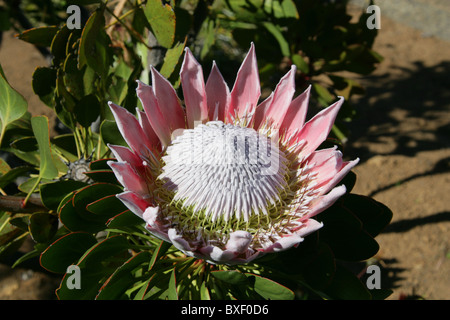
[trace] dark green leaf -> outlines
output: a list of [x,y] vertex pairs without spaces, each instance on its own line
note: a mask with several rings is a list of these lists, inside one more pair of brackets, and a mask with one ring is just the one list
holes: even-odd
[[108,228],[116,229],[119,228],[133,226],[138,225],[143,223],[143,220],[135,214],[128,210],[127,210],[123,212],[122,212],[111,218],[106,222]]
[[267,21],[262,23],[265,28],[270,32],[277,41],[280,47],[281,52],[283,56],[288,57],[290,57],[290,53],[289,44],[278,26],[270,22],[267,22]]
[[117,184],[117,179],[114,174],[112,170],[93,170],[95,171],[91,171],[85,172],[85,175],[92,179],[93,181],[106,183]]
[[[66,57],[63,67],[63,81],[65,88],[65,90],[78,100],[82,99],[85,95],[84,90],[85,85],[83,75],[84,77],[84,68],[78,70],[76,54],[70,53]],[[75,101],[75,109],[77,105],[78,105]]]
[[87,210],[97,215],[107,216],[109,218],[114,216],[127,210],[126,206],[117,198],[115,194],[101,198],[87,205]]
[[57,273],[65,273],[69,265],[76,263],[81,256],[91,247],[97,242],[95,238],[91,234],[82,232],[74,232],[60,238],[51,245],[41,254],[40,261],[41,264],[46,270]]
[[239,285],[248,284],[248,280],[245,274],[242,273],[237,271],[214,271],[210,273],[217,279],[230,284],[235,285]]
[[76,119],[80,125],[84,127],[88,127],[94,122],[95,122],[100,115],[101,108],[100,103],[95,95],[91,94],[91,95],[84,96],[81,100],[76,103],[75,107],[74,112]]
[[71,180],[63,180],[44,184],[40,185],[40,193],[41,199],[44,205],[48,208],[52,210],[56,210],[60,204],[63,199],[71,192],[82,188],[88,185],[84,182]]
[[47,26],[43,27],[33,28],[25,31],[18,35],[18,38],[25,41],[35,45],[46,47],[50,47],[54,36],[55,36],[59,29],[58,27],[54,26]]
[[393,215],[391,210],[383,204],[373,199],[366,196],[359,195],[353,194],[349,194],[344,196],[343,200],[343,206],[346,208],[361,220],[363,224],[363,228],[373,237],[377,236],[390,222]]
[[134,273],[137,268],[142,268],[142,264],[148,263],[150,259],[150,253],[147,251],[142,251],[132,257],[121,266],[113,273],[101,288],[99,293],[96,298],[98,300],[115,300],[119,299],[124,296],[125,292],[134,285],[137,281]]
[[42,101],[48,106],[53,107],[54,103],[53,104],[54,93],[56,86],[56,70],[50,68],[44,67],[38,67],[33,74],[32,79],[32,86],[34,93],[38,95],[41,101]]
[[35,137],[23,137],[21,138],[16,140],[11,143],[10,145],[14,148],[24,152],[34,151],[38,150],[38,148],[37,141]]
[[31,236],[35,242],[39,242],[41,243],[50,241],[56,233],[58,229],[58,219],[55,215],[43,212],[39,212],[31,215],[30,220],[29,229]]
[[59,215],[61,223],[68,229],[71,231],[82,231],[94,233],[98,232],[102,230],[106,227],[104,219],[99,219],[95,220],[96,217],[91,213],[90,213],[85,210],[75,208],[73,204],[73,194],[71,198],[70,195],[68,200],[66,196],[66,198],[62,200],[58,210]]
[[120,132],[115,122],[116,121],[108,120],[104,120],[101,125],[100,130],[101,135],[103,140],[105,144],[128,146]]
[[68,42],[69,36],[70,36],[72,31],[68,29],[66,25],[64,25],[55,35],[53,38],[50,48],[50,50],[54,58],[54,64],[57,65],[61,62],[65,60],[66,56],[66,47]]
[[78,54],[78,69],[82,69],[86,65],[87,65],[96,71],[100,76],[106,76],[109,67],[112,62],[112,52],[110,46],[110,39],[104,30],[105,24],[105,19],[103,14],[104,10],[104,6],[103,5],[91,15],[83,29]]
[[265,299],[276,300],[293,300],[295,296],[293,291],[286,287],[270,279],[256,275],[252,274],[247,274],[247,277],[254,277],[254,287],[255,291]]
[[330,295],[332,298],[342,300],[367,300],[371,299],[370,293],[361,281],[354,275],[350,271],[339,265],[338,265],[332,282],[330,286],[326,289],[326,293]]
[[66,274],[63,279],[60,287],[56,292],[59,299],[64,300],[86,300],[95,299],[105,280],[119,267],[131,257],[127,252],[129,248],[127,240],[121,236],[112,236],[90,247],[79,260],[77,265],[80,269],[81,277],[81,288],[77,290],[69,289],[67,283],[70,275]]
[[107,158],[105,159],[101,159],[90,162],[89,166],[90,170],[94,171],[101,170],[111,170],[110,166],[108,165],[108,161],[114,161],[117,159]]
[[32,168],[28,166],[19,166],[21,167],[16,167],[12,169],[8,172],[0,177],[0,188],[4,188],[9,184],[15,181],[18,177],[23,176],[30,172]]
[[53,146],[53,147],[57,148],[60,153],[69,161],[73,162],[77,160],[78,160],[77,152],[77,148],[74,135],[72,134],[63,134],[55,137],[51,138],[51,142]]

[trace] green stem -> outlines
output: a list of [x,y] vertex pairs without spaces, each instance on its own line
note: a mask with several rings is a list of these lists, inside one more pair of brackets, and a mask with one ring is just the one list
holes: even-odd
[[23,202],[23,207],[25,207],[31,195],[35,190],[39,184],[42,178],[39,176],[35,184],[27,195]]
[[1,146],[4,136],[4,135],[6,131],[6,126],[2,126],[2,128],[0,136],[0,146]]
[[1,234],[3,230],[9,222],[11,218],[12,217],[8,217],[5,221],[0,227],[0,234]]

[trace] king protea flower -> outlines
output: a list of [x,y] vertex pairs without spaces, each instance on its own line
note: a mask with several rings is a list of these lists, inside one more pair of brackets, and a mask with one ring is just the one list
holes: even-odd
[[138,81],[137,93],[144,111],[137,109],[137,117],[122,107],[109,103],[120,131],[130,148],[115,145],[110,147],[117,160],[108,162],[125,191],[117,196],[127,207],[145,221],[147,230],[156,237],[171,243],[185,254],[213,263],[236,264],[249,262],[263,254],[281,251],[298,245],[306,236],[323,225],[312,218],[330,206],[347,191],[344,185],[335,187],[359,160],[344,162],[340,151],[335,148],[316,150],[327,137],[343,102],[342,98],[304,123],[310,95],[310,88],[294,99],[296,66],[283,77],[271,95],[259,104],[260,86],[255,50],[253,43],[239,70],[231,92],[215,63],[205,84],[202,68],[187,48],[180,73],[184,104],[180,101],[174,88],[158,71],[151,67],[152,87]]

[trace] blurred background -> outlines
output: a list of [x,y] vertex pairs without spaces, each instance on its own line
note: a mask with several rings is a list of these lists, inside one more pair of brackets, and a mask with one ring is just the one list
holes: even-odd
[[[394,292],[389,299],[421,298],[430,299],[450,299],[450,197],[450,2],[446,0],[379,0],[374,2],[381,10],[381,26],[371,44],[371,49],[382,57],[368,72],[356,72],[352,70],[340,70],[333,76],[356,81],[364,90],[354,90],[348,97],[351,107],[347,115],[352,121],[346,121],[341,133],[345,136],[344,153],[349,159],[358,157],[362,160],[354,170],[358,178],[353,192],[370,196],[387,205],[394,213],[392,223],[377,239],[381,248],[374,260],[382,266],[382,288],[392,288]],[[18,32],[11,29],[3,32],[0,50],[0,61],[11,85],[26,98],[31,114],[44,114],[54,119],[54,112],[45,105],[33,91],[31,81],[36,67],[49,65],[49,61],[32,45],[13,36]],[[52,299],[58,281],[35,265],[24,265],[11,270],[7,260],[0,263],[0,299]],[[345,8],[353,23],[357,23],[370,3],[366,1],[351,0]],[[302,78],[307,83],[330,83],[322,77],[330,73],[325,72]],[[264,58],[264,48],[256,43],[257,56]],[[319,107],[326,97],[318,94],[315,101]],[[208,61],[208,54],[202,53],[201,46],[197,53],[204,56],[204,61]],[[267,73],[271,70],[269,61],[265,64]],[[278,65],[276,71],[280,73],[284,69]],[[287,65],[293,61],[283,61]],[[204,69],[209,70],[209,62]],[[322,1],[333,3],[338,1]],[[27,250],[25,242],[23,250]]]

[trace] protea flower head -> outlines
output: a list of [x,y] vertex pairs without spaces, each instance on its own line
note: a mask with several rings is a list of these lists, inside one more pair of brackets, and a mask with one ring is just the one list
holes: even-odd
[[240,264],[248,262],[264,254],[288,249],[301,243],[305,236],[323,226],[312,218],[330,206],[346,192],[345,186],[336,186],[359,160],[344,162],[340,151],[335,148],[316,150],[327,137],[343,102],[342,98],[304,123],[310,95],[310,88],[295,98],[295,66],[284,76],[270,96],[258,104],[261,92],[255,51],[253,43],[239,70],[231,92],[214,62],[205,84],[202,68],[187,48],[180,73],[184,104],[180,101],[173,86],[152,67],[152,87],[138,81],[137,93],[144,110],[137,109],[137,117],[113,103],[109,103],[119,129],[130,148],[114,145],[109,145],[117,160],[108,162],[125,191],[117,195],[127,207],[145,221],[147,230],[155,236],[171,243],[185,254],[213,263]]

